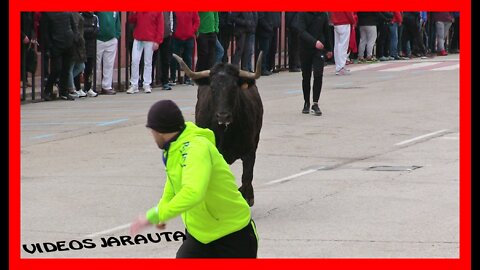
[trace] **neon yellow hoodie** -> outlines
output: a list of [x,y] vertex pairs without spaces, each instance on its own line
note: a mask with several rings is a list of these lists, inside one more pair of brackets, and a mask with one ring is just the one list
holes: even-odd
[[167,163],[165,168],[167,177],[162,197],[157,206],[152,208],[145,214],[150,223],[155,224],[166,221],[181,214],[182,219],[189,233],[200,242],[206,244],[244,228],[250,221],[251,217],[250,208],[239,191],[233,175],[229,166],[216,148],[214,134],[211,130],[200,128],[191,122],[186,122],[186,128],[175,141],[171,142],[170,147],[163,152]]

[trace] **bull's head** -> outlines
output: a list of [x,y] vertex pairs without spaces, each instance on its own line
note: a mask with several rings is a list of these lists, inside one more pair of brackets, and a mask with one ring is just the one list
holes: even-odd
[[209,77],[210,91],[212,92],[214,112],[219,125],[223,125],[226,127],[233,122],[233,115],[232,113],[237,105],[239,92],[244,90],[240,88],[247,86],[246,82],[258,79],[261,75],[262,52],[260,52],[254,73],[242,70],[241,70],[235,65],[223,63],[216,64],[211,70],[206,70],[197,72],[193,72],[184,62],[182,58],[173,53],[173,57],[178,61],[186,76],[196,81],[205,78]]

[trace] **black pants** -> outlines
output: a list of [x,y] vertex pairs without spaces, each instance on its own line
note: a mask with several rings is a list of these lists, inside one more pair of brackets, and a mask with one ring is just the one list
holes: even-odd
[[246,227],[236,232],[232,233],[212,242],[205,244],[201,243],[193,237],[186,230],[186,239],[177,252],[176,258],[256,258],[258,246],[255,224],[254,224],[253,219]]
[[215,32],[210,33],[202,33],[198,35],[197,40],[197,50],[198,56],[197,60],[196,71],[208,70],[213,66],[215,62],[216,52],[216,42],[217,38]]
[[318,102],[320,95],[322,87],[324,67],[324,56],[322,51],[317,49],[313,50],[309,49],[305,49],[300,52],[302,75],[302,86],[304,98],[305,102],[309,103],[310,97],[310,92],[312,69],[313,71],[313,102]]

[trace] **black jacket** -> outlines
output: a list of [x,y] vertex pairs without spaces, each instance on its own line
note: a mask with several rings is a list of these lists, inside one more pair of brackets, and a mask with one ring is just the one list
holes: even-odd
[[84,12],[83,11],[82,16],[84,20],[83,28],[84,34],[86,52],[86,56],[89,57],[96,57],[96,40],[99,29],[98,26],[98,17],[92,12]]
[[258,17],[257,12],[232,12],[231,17],[234,24],[234,30],[235,34],[246,33],[255,33],[255,30],[257,25]]
[[314,51],[316,42],[318,40],[324,44],[324,51],[332,51],[332,42],[330,38],[329,31],[329,19],[327,13],[323,12],[301,12],[298,14],[298,18],[296,27],[299,33],[299,40],[300,38],[299,46],[301,50],[310,50]]
[[78,38],[78,31],[73,19],[72,12],[43,12],[41,17],[40,26],[41,29],[43,42],[42,42],[52,55],[56,55],[62,52],[67,49],[72,49],[73,44],[74,40]]

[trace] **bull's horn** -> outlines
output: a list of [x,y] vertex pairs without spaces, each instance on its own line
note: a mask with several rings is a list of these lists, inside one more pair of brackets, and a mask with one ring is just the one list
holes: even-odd
[[242,70],[240,70],[239,75],[240,77],[250,79],[258,79],[261,75],[261,67],[263,56],[262,58],[263,53],[264,52],[260,51],[257,62],[256,66],[255,73],[250,72]]
[[197,72],[193,72],[186,64],[183,60],[182,58],[175,54],[172,54],[173,56],[177,61],[180,65],[183,70],[188,77],[194,80],[204,78],[209,76],[210,72],[210,70],[205,70]]

